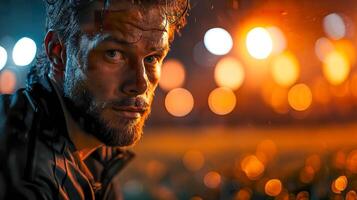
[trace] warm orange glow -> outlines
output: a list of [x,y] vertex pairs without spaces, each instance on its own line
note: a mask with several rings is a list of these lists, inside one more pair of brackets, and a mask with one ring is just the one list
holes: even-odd
[[191,151],[186,152],[183,158],[183,163],[186,168],[191,171],[196,171],[200,170],[203,166],[205,161],[205,159],[203,155],[200,151],[191,150]]
[[299,76],[299,66],[298,61],[295,56],[291,53],[290,52],[286,52],[284,53],[279,55],[273,60],[272,67],[272,75],[275,82],[281,86],[285,87],[289,87],[290,86],[296,82]]
[[265,185],[265,193],[270,196],[276,196],[280,194],[282,190],[282,184],[280,180],[276,179],[272,179],[268,181]]
[[345,176],[341,176],[337,178],[334,182],[335,186],[334,186],[337,190],[341,192],[345,190],[347,188],[348,182],[347,177]]
[[345,200],[357,200],[357,193],[353,190],[349,190],[351,191],[347,192]]
[[234,90],[238,89],[242,84],[244,80],[245,74],[244,70],[240,62],[236,58],[232,57],[226,57],[221,60],[218,63],[215,69],[215,75],[214,73],[215,80],[218,86],[223,87],[228,87]]
[[321,158],[317,155],[315,154],[310,156],[306,159],[305,164],[305,166],[310,166],[315,170],[313,171],[318,172],[320,170],[321,166]]
[[275,156],[277,152],[277,148],[275,143],[271,140],[265,140],[261,142],[260,142],[257,147],[256,151],[256,155],[258,159],[264,163],[268,163],[267,162],[272,160]]
[[212,171],[210,172],[208,172],[204,177],[204,183],[206,187],[213,189],[218,188],[221,183],[221,177],[219,173]]
[[236,97],[232,90],[228,88],[224,87],[222,87],[214,90],[210,93],[208,101],[209,106],[213,113],[220,115],[225,115],[231,112],[232,112],[236,105]]
[[296,197],[296,200],[310,200],[309,196],[310,196],[308,192],[306,191],[301,191],[303,192],[299,192]]
[[10,94],[14,92],[16,85],[16,76],[13,71],[7,70],[3,70],[0,74],[0,93],[5,94]]
[[145,169],[146,175],[148,177],[151,179],[157,180],[161,178],[165,174],[167,170],[165,165],[162,163],[156,160],[152,160],[148,162]]
[[286,38],[284,34],[280,28],[273,26],[274,27],[269,27],[265,29],[269,32],[269,33],[272,39],[273,45],[273,52],[274,54],[278,54],[284,51],[287,45]]
[[247,48],[248,51],[251,56],[257,59],[265,59],[272,53],[273,47],[273,42],[271,37],[268,31],[264,28],[260,27],[257,27],[248,32],[246,40],[246,44]]
[[255,156],[253,155],[251,155],[244,158],[241,163],[241,167],[249,179],[253,180],[257,180],[263,173],[265,169],[265,167],[263,163]]
[[183,117],[190,113],[192,111],[194,104],[194,100],[192,95],[188,90],[181,88],[176,88],[168,93],[165,99],[165,106],[168,112],[172,115],[178,117]]
[[324,61],[327,55],[335,50],[334,44],[327,38],[323,37],[323,38],[318,39],[315,44],[315,52],[320,61]]
[[303,183],[310,183],[314,178],[315,172],[314,168],[310,166],[306,166],[300,173],[300,181]]
[[314,80],[312,88],[313,96],[315,101],[321,104],[325,104],[329,103],[330,99],[331,99],[331,95],[329,90],[329,86],[325,79],[324,79],[321,77],[320,77],[315,80]]
[[250,200],[252,195],[252,191],[248,189],[244,188],[242,189],[240,189],[236,195],[235,194],[234,200]]
[[191,197],[190,200],[204,200],[202,198],[198,196],[193,196],[195,197]]
[[334,155],[333,162],[333,166],[338,169],[344,169],[346,165],[346,155],[343,151],[339,151]]
[[163,65],[161,71],[161,76],[160,80],[159,85],[163,90],[168,91],[173,89],[176,88],[182,87],[184,83],[185,79],[185,69],[183,65],[180,61],[172,59],[171,60],[167,60]]
[[290,89],[288,93],[288,101],[290,106],[297,111],[303,111],[309,108],[312,102],[312,94],[310,89],[307,85],[303,84],[297,84]]
[[348,78],[350,71],[350,63],[347,57],[343,54],[339,52],[335,51],[333,51],[327,55],[324,61],[323,70],[324,75],[327,80],[328,80],[330,84],[334,85],[338,85],[342,83]]
[[347,164],[346,168],[352,173],[356,174],[357,172],[357,150],[355,150],[351,152],[350,153],[347,157],[347,159],[346,164]]
[[350,87],[349,87],[353,96],[356,97],[357,97],[357,75],[355,72],[351,77],[350,81],[349,84],[350,82]]
[[288,91],[284,88],[279,87],[275,87],[271,92],[271,96],[270,103],[276,113],[284,114],[288,112],[288,100],[287,102]]

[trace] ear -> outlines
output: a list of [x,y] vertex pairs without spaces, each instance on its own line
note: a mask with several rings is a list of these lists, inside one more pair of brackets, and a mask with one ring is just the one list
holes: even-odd
[[66,52],[62,42],[59,37],[57,33],[52,30],[51,30],[49,31],[48,31],[45,37],[45,41],[44,41],[47,57],[49,58],[51,65],[51,73],[57,81],[58,80],[63,78],[65,69],[65,62],[66,56],[65,52]]

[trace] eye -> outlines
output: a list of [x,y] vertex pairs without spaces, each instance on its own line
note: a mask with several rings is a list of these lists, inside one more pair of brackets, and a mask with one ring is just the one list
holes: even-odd
[[148,56],[144,58],[145,63],[147,63],[153,65],[159,62],[159,60],[158,56],[152,55],[153,56]]
[[120,51],[116,50],[106,50],[105,53],[105,58],[109,60],[111,62],[117,63],[118,62],[122,61],[124,59],[122,53]]

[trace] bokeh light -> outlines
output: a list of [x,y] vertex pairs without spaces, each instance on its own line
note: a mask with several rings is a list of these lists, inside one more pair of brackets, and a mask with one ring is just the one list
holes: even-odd
[[228,53],[229,53],[233,46],[233,40],[230,34],[225,29],[221,28],[213,28],[209,30],[205,33],[204,40],[204,44],[208,51],[215,55],[224,55]]
[[256,151],[256,155],[258,159],[264,163],[268,163],[267,162],[272,160],[275,156],[277,152],[277,148],[275,143],[271,140],[267,139],[260,142],[257,146]]
[[294,55],[292,53],[288,52],[284,52],[284,53],[279,55],[273,60],[272,67],[272,75],[275,82],[281,86],[286,87],[288,87],[294,84],[297,80],[299,76],[299,65],[298,61]]
[[352,173],[357,174],[357,150],[352,150],[354,151],[350,152],[348,156],[347,155],[346,166],[347,170]]
[[242,171],[244,171],[247,177],[252,180],[256,180],[260,178],[260,177],[263,173],[265,169],[265,167],[263,163],[255,156],[253,155],[249,155],[244,158],[241,163],[241,167]]
[[176,88],[182,87],[184,83],[185,79],[185,69],[183,65],[180,61],[174,59],[170,59],[165,62],[164,63],[161,70],[161,75],[159,84],[160,88],[161,88],[166,91],[169,91]]
[[303,111],[309,108],[312,102],[312,94],[310,89],[307,85],[303,84],[297,84],[290,89],[288,93],[288,100],[289,104],[294,110],[299,111]]
[[238,89],[243,83],[245,77],[245,73],[241,63],[236,58],[232,57],[226,57],[222,59],[217,63],[217,64],[214,75],[217,85],[221,87],[226,87],[230,88],[234,90]]
[[191,150],[187,152],[186,152],[182,160],[184,165],[188,170],[192,171],[196,171],[200,170],[203,166],[205,161],[205,159],[203,155],[200,151],[195,150]]
[[307,183],[305,184],[312,182],[314,178],[315,174],[315,171],[313,167],[311,166],[305,166],[301,172],[300,173],[300,181],[303,183]]
[[234,200],[250,200],[252,195],[252,193],[251,189],[247,188],[243,188],[239,190],[236,194],[234,198]]
[[14,63],[18,66],[25,66],[30,64],[34,59],[36,55],[37,49],[36,44],[32,39],[25,37],[23,38],[21,38],[15,45],[13,49],[12,55]]
[[7,62],[8,56],[6,49],[1,46],[0,47],[0,70],[2,70],[5,66]]
[[264,28],[260,27],[257,27],[248,32],[246,40],[246,46],[248,51],[251,56],[257,59],[265,59],[272,53],[273,47],[273,42],[271,37],[268,31]]
[[15,73],[13,71],[5,69],[6,70],[1,71],[0,76],[0,93],[5,94],[9,94],[13,93],[16,88],[16,84],[17,82]]
[[231,89],[225,87],[221,87],[212,91],[209,96],[208,101],[209,108],[210,108],[213,113],[220,115],[224,115],[228,114],[233,111],[236,105],[236,97],[234,93]]
[[220,186],[221,182],[221,177],[219,173],[214,171],[210,171],[212,172],[208,172],[204,177],[204,182],[205,186],[211,189],[214,189]]
[[280,194],[282,190],[282,184],[280,180],[278,179],[272,179],[268,181],[267,182],[265,185],[265,192],[267,195],[275,197],[276,196]]
[[287,44],[286,38],[284,34],[280,28],[273,26],[265,29],[269,32],[269,33],[272,39],[273,44],[273,48],[272,53],[275,54],[279,54],[283,52],[286,48]]
[[335,85],[339,85],[345,81],[348,77],[350,72],[350,64],[348,58],[343,54],[339,52],[335,51],[329,53],[326,57],[324,61],[323,69],[323,73],[325,77],[329,82],[330,84]]
[[339,176],[334,182],[335,186],[334,186],[337,190],[341,192],[345,190],[346,189],[348,184],[348,180],[346,176]]
[[357,200],[357,193],[353,190],[351,190],[347,192],[345,200]]
[[343,38],[346,34],[346,26],[343,19],[339,14],[335,13],[332,13],[328,15],[323,19],[323,25],[325,32],[331,39],[338,40]]
[[334,51],[335,49],[334,45],[328,38],[322,37],[317,40],[315,44],[315,53],[319,60],[323,62],[328,54]]
[[178,88],[171,90],[167,95],[165,99],[165,106],[168,112],[172,115],[178,117],[183,117],[189,114],[192,110],[194,106],[194,99],[192,95],[188,90],[181,88]]

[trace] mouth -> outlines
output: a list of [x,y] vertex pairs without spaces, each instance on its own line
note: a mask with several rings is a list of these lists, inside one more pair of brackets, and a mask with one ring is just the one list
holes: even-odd
[[112,108],[119,116],[130,119],[137,119],[139,118],[145,113],[146,109],[138,107],[132,106],[123,106],[121,107],[112,107]]

